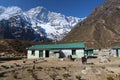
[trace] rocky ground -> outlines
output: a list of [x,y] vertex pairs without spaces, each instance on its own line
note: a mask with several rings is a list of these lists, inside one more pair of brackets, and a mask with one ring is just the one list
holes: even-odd
[[109,61],[101,62],[100,58],[92,59],[88,59],[88,60],[87,64],[83,65],[81,62],[81,60],[73,61],[71,61],[67,59],[41,59],[29,60],[23,59],[25,60],[6,61],[0,61],[0,80],[120,80],[120,58],[110,57],[109,56]]

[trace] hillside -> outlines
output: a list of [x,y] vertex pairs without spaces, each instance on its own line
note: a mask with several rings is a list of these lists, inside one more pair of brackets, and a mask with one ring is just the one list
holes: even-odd
[[83,21],[77,24],[69,33],[61,42],[75,42],[84,41],[86,43],[87,47],[92,47],[105,48],[112,47],[116,45],[120,45],[120,12],[119,14],[120,10],[120,1],[118,0],[106,0],[105,3],[104,3],[100,6],[94,9],[94,11]]
[[26,41],[15,40],[9,39],[0,39],[0,55],[4,55],[5,53],[5,56],[9,56],[10,55],[11,56],[20,55],[22,55],[20,56],[25,55],[26,51],[26,48],[32,45],[32,44],[36,44],[35,43]]

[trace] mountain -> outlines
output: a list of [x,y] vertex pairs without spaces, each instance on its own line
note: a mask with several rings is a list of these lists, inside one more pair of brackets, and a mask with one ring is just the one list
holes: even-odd
[[83,21],[77,24],[69,33],[62,41],[63,42],[74,42],[83,41],[85,42],[87,47],[92,47],[105,48],[112,47],[118,45],[120,45],[120,1],[118,0],[106,0],[102,5],[94,9],[94,11]]
[[68,17],[59,13],[52,12],[47,10],[47,9],[43,7],[39,7],[33,8],[25,12],[20,8],[15,6],[5,8],[5,7],[0,6],[0,38],[16,39],[21,40],[38,41],[58,41],[62,39],[73,27],[73,26],[85,18],[78,18],[70,16],[68,16]]
[[[9,8],[0,7],[1,8],[0,21],[0,38],[5,39],[13,39],[22,40],[35,41],[39,41],[44,40],[44,38],[42,37],[34,31],[34,30],[31,26],[30,20],[29,17],[27,17],[25,13],[18,7],[14,7],[16,6],[12,7],[7,7]],[[45,40],[46,39],[48,38],[45,38]]]
[[[81,17],[81,19],[79,18],[70,16],[68,17],[59,13],[51,12],[46,9],[42,7],[35,7],[37,8],[33,8],[27,12],[28,17],[29,17],[32,24],[32,28],[37,32],[40,34],[42,34],[42,36],[44,36],[53,40],[58,40],[58,41],[62,39],[71,29],[72,28],[74,28],[72,27],[83,19]],[[42,33],[40,30],[38,29],[42,29]]]

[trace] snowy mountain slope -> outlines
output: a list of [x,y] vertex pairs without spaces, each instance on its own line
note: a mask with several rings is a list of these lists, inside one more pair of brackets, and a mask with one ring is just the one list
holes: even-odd
[[[57,40],[58,41],[62,39],[73,27],[74,25],[84,19],[80,18],[82,19],[70,16],[68,17],[59,13],[51,12],[46,9],[43,7],[39,7],[33,8],[26,12],[24,12],[21,8],[14,6],[5,8],[5,7],[0,6],[0,26],[1,24],[0,28],[3,29],[4,27],[8,27],[10,28],[7,28],[11,30],[9,34],[13,35],[11,36],[17,39],[29,40],[34,41],[41,41],[41,40],[43,41],[47,39],[47,40],[49,39],[55,41]],[[30,37],[33,37],[29,39],[30,35],[33,35]],[[0,36],[4,36],[2,35],[0,35]],[[2,29],[1,31],[3,32]]]
[[2,14],[5,10],[6,8],[2,6],[0,6],[0,14]]
[[[51,12],[46,9],[42,7],[35,7],[37,8],[33,8],[26,13],[31,20],[32,26],[35,31],[38,31],[41,27],[44,31],[42,32],[47,34],[43,34],[42,36],[46,36],[47,38],[51,38],[50,39],[59,41],[60,40],[71,30],[71,27],[72,29],[74,25],[82,20],[82,19],[70,16],[68,17],[59,13]],[[38,32],[40,35],[41,33],[40,31],[40,33]]]
[[21,15],[22,17],[23,13],[22,10],[20,8],[16,7],[9,7],[4,10],[3,11],[1,15],[0,16],[0,20],[4,19],[7,20],[12,17],[17,15]]
[[27,17],[25,13],[18,7],[14,7],[16,6],[12,7],[4,8],[3,13],[1,10],[0,19],[0,30],[1,28],[0,33],[0,38],[14,39],[23,40],[36,41],[40,41],[41,39],[41,38],[38,33],[37,35],[33,29],[32,29],[29,17]]

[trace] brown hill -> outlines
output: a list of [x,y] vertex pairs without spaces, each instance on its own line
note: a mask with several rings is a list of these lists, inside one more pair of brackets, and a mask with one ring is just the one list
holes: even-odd
[[26,55],[27,51],[27,48],[33,45],[44,44],[53,44],[50,42],[35,42],[27,41],[12,39],[0,39],[0,56],[26,56],[27,54]]
[[35,43],[26,41],[15,40],[11,39],[0,39],[0,55],[10,56],[9,55],[11,56],[20,55],[22,56],[25,55],[26,51],[26,48],[32,45],[32,44],[36,44]]
[[95,47],[104,48],[111,47],[116,45],[120,45],[120,0],[106,0],[105,3],[104,3],[100,6],[94,9],[94,11],[82,22],[77,24],[71,31],[62,41],[63,42],[73,42],[84,41],[86,43],[87,47]]

